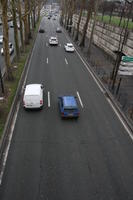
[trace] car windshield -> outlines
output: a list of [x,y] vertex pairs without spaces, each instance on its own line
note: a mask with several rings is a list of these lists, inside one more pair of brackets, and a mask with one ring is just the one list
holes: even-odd
[[73,47],[74,46],[70,44],[66,45],[69,47]]

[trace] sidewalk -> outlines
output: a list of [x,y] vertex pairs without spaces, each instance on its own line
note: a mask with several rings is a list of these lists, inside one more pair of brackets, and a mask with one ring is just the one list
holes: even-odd
[[[78,46],[78,44],[79,42],[76,42],[77,47],[78,49],[83,55],[87,61],[92,67],[94,71],[98,76],[107,89],[111,92],[115,99],[118,105],[133,125],[133,76],[121,76],[122,80],[120,86],[118,93],[117,95],[116,92],[118,85],[120,77],[120,76],[117,76],[117,79],[114,92],[112,91],[109,83],[110,83],[110,78],[109,78],[113,69],[113,68],[115,61],[101,49],[95,45],[93,44],[92,44],[90,57],[87,53],[88,41],[88,39],[86,39],[85,43],[85,47],[82,48]],[[79,40],[80,42],[80,37],[79,35]],[[72,36],[70,35],[73,40]]]

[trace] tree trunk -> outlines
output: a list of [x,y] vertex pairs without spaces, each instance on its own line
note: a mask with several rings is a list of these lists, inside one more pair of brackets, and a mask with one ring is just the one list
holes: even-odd
[[79,33],[79,28],[81,20],[83,9],[83,7],[81,7],[79,16],[78,20],[76,33],[75,38],[75,39],[73,40],[78,41]]
[[14,36],[15,46],[16,54],[16,58],[19,59],[20,52],[19,47],[18,34],[18,30],[16,16],[16,9],[15,0],[12,0],[12,10],[13,18],[14,32]]
[[27,18],[28,14],[28,0],[24,0],[24,3],[25,11],[23,19],[24,23],[24,30],[25,40],[25,44],[29,44],[29,36],[28,38],[29,34],[28,29],[29,31],[28,24],[28,16]]
[[20,0],[18,0],[18,6],[16,7],[18,7],[19,21],[20,28],[20,32],[21,46],[23,52],[24,49],[24,43],[23,30],[22,18],[22,14],[21,7]]
[[12,70],[11,69],[11,65],[9,51],[9,41],[8,26],[7,11],[8,4],[8,0],[1,0],[2,9],[2,13],[3,29],[3,34],[4,38],[3,41],[4,55],[6,67],[6,71],[7,77],[8,80],[12,80],[13,78]]
[[79,46],[84,46],[85,44],[85,39],[88,26],[89,21],[91,16],[92,16],[92,12],[94,8],[95,2],[95,0],[90,0],[88,4],[88,8],[86,21],[84,26],[82,35],[81,40]]

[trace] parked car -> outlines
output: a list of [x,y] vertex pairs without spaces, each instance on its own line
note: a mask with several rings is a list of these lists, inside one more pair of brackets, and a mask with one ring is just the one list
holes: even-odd
[[50,37],[49,42],[50,45],[58,45],[58,41],[57,37]]
[[3,35],[0,35],[0,44],[3,44]]
[[60,27],[57,27],[56,31],[57,33],[61,33],[62,31]]
[[39,33],[44,33],[46,31],[42,28],[40,28],[39,31]]
[[[11,55],[14,51],[14,47],[12,43],[9,43],[9,54]],[[4,50],[2,46],[1,50],[1,54],[4,55]]]
[[60,113],[62,118],[78,118],[79,116],[79,111],[78,106],[76,100],[77,99],[73,96],[61,96],[57,99],[59,99],[59,105]]
[[42,108],[43,106],[43,92],[44,88],[42,84],[28,84],[30,85],[26,85],[26,86],[23,97],[23,106],[25,109],[29,109]]
[[72,43],[68,43],[64,46],[65,50],[65,51],[70,52],[74,52],[75,50],[75,49]]
[[14,28],[13,21],[11,21],[10,24],[10,28]]

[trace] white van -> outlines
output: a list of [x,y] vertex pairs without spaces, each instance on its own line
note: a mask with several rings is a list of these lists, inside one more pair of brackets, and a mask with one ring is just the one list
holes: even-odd
[[42,84],[29,84],[28,86],[27,84],[24,92],[23,101],[23,105],[25,109],[42,108],[43,106],[43,89],[44,89]]

